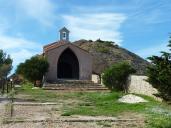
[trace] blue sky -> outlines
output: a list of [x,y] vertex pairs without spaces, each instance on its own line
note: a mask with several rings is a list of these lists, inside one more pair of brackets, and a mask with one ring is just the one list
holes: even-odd
[[171,0],[101,0],[9,0],[11,1],[4,0],[0,0],[0,48],[10,54],[14,61],[14,69],[16,65],[28,58],[36,54],[42,53],[42,49],[43,45],[59,40],[58,30],[65,25],[71,32],[70,36],[70,40],[73,41],[81,39],[90,39],[95,40],[99,38],[103,40],[110,40],[115,42],[125,48],[135,53],[144,58],[155,54],[159,54],[159,51],[165,50],[168,48],[166,47],[169,37],[169,33],[171,33]]

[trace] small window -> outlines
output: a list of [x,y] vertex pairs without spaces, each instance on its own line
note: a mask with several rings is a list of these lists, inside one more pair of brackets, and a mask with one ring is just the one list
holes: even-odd
[[63,32],[63,38],[66,38],[66,34],[67,33]]

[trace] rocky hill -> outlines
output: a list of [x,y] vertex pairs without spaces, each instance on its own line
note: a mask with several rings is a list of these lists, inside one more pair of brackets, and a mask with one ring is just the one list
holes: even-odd
[[149,64],[149,62],[148,62],[142,58],[135,54],[117,45],[113,42],[107,41],[103,41],[99,39],[100,40],[95,41],[87,40],[81,40],[73,42],[76,45],[92,54],[93,58],[93,73],[96,74],[101,74],[104,70],[106,68],[117,62],[124,61],[129,61],[132,65],[137,71],[136,75],[137,74],[141,75],[145,73],[146,68]]

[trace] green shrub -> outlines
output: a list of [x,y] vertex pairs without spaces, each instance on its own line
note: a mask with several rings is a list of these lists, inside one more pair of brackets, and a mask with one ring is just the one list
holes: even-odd
[[94,47],[97,52],[105,53],[109,53],[110,51],[110,47],[106,46],[105,45],[101,43],[97,43]]
[[41,81],[43,78],[43,76],[48,70],[49,65],[47,59],[45,57],[41,56],[35,56],[31,57],[32,58],[26,60],[24,63],[20,63],[17,68],[16,73],[21,75],[26,79],[35,84],[36,81],[39,80]]
[[127,92],[127,80],[130,74],[135,73],[135,69],[133,69],[129,63],[125,62],[119,62],[121,63],[117,63],[111,66],[110,68],[106,69],[102,77],[104,85],[108,87],[110,90],[114,90],[123,91]]
[[109,53],[109,48],[103,47],[98,47],[95,49],[99,52],[105,53]]
[[96,42],[97,42],[95,46],[96,51],[104,53],[109,53],[110,52],[110,48],[113,47],[117,48],[120,47],[116,44],[114,43],[116,42],[108,41],[104,41],[100,39],[96,40]]
[[98,39],[95,41],[109,47],[113,47],[115,44],[115,42],[109,41],[104,41],[100,39]]

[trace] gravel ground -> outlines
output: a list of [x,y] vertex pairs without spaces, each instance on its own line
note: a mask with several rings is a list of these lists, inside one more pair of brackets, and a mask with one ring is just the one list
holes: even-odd
[[[142,116],[138,117],[137,114],[129,115],[131,114],[127,113],[124,114],[119,117],[110,117],[100,116],[96,117],[88,116],[81,116],[77,115],[71,116],[64,117],[66,116],[61,116],[61,109],[66,103],[61,101],[59,105],[59,103],[54,105],[55,104],[48,105],[45,103],[41,105],[41,103],[29,102],[15,102],[13,108],[13,117],[10,119],[20,121],[25,121],[23,122],[15,122],[4,124],[0,124],[0,128],[110,128],[143,128],[144,124]],[[56,122],[54,121],[58,119],[61,119],[70,120],[74,119],[79,120],[93,120],[89,122],[62,122]],[[5,100],[2,101],[4,102],[0,102],[0,117],[3,117],[5,113],[5,106],[8,102]],[[137,121],[118,121],[114,122],[106,121],[99,121],[98,120],[113,119],[130,119],[130,116],[132,117],[131,119],[137,119]],[[78,101],[72,101],[71,104],[72,104]],[[44,121],[48,119],[49,121]],[[92,121],[96,119],[97,121]],[[141,120],[140,122],[138,121]]]
[[50,118],[51,118],[51,116],[50,112],[52,108],[52,106],[45,106],[47,107],[43,106],[28,106],[14,105],[13,116],[13,118],[27,119],[38,120],[44,120]]
[[7,98],[4,96],[0,96],[0,126],[1,124],[1,123],[5,115],[5,104],[7,104],[9,102]]
[[[53,111],[53,109],[55,109],[60,106],[56,105],[39,105],[29,106],[28,104],[26,105],[27,106],[19,104],[21,105],[14,105],[13,119],[16,120],[23,121],[25,122],[14,122],[0,125],[0,128],[110,128],[108,127],[115,128],[143,128],[144,126],[143,120],[141,116],[139,117],[135,117],[133,114],[132,116],[131,114],[132,119],[137,119],[137,121],[118,121],[114,122],[106,121],[99,121],[97,120],[114,119],[112,120],[119,119],[128,119],[128,117],[124,115],[130,115],[129,113],[124,113],[126,114],[117,118],[115,117],[110,117],[100,116],[96,117],[88,116],[81,116],[77,115],[64,117],[63,115],[61,118],[61,113],[56,112],[58,111]],[[57,122],[53,121],[56,119],[63,119],[68,120],[72,119],[81,120],[96,120],[98,121],[80,122]],[[50,119],[50,121],[43,122],[42,120],[47,120],[45,119]],[[33,121],[39,121],[37,122],[32,122]],[[140,123],[139,120],[142,120]],[[30,121],[27,120],[31,120],[31,123]]]
[[87,123],[83,122],[85,123],[75,122],[66,122],[68,123],[64,122],[59,123],[47,122],[44,122],[40,123],[16,123],[6,124],[1,127],[2,128],[110,128],[108,127],[113,128],[143,128],[144,126],[143,124],[139,123],[136,124],[131,122],[132,123],[124,122],[120,123],[114,122],[91,122]]

